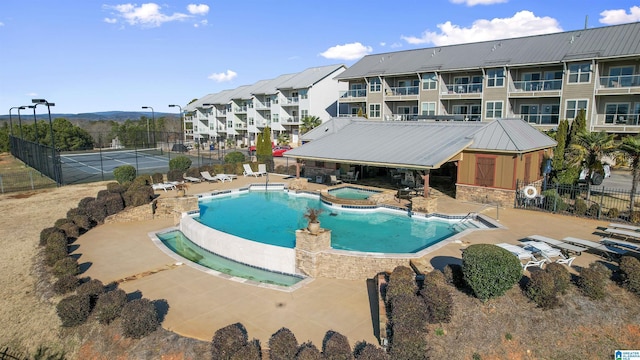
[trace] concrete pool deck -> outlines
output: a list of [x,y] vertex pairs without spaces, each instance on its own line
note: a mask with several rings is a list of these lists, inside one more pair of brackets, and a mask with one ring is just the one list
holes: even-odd
[[[101,225],[84,234],[73,244],[78,246],[74,251],[84,271],[81,275],[101,280],[104,284],[120,280],[120,287],[129,293],[139,291],[142,296],[151,300],[164,299],[169,303],[169,308],[162,324],[164,328],[185,336],[210,341],[217,329],[239,321],[247,328],[249,338],[258,338],[265,348],[270,336],[282,327],[287,327],[294,333],[299,343],[311,341],[320,348],[326,331],[333,330],[347,336],[351,344],[361,340],[377,344],[370,306],[366,279],[355,281],[317,278],[298,290],[289,293],[235,282],[207,274],[188,266],[171,266],[176,262],[152,243],[147,233],[174,226],[171,219]],[[506,228],[486,231],[476,231],[464,237],[462,243],[450,243],[424,257],[433,266],[440,269],[447,263],[461,261],[461,250],[470,244],[507,242],[515,244],[527,235],[538,234],[560,239],[569,236],[598,241],[598,236],[593,234],[598,226],[607,226],[607,222],[519,209],[498,209],[480,204],[460,202],[443,195],[439,196],[438,211],[442,213],[459,214],[478,211],[496,220]],[[202,183],[191,186],[187,193],[194,194],[223,189],[237,188],[253,183],[263,183],[264,179],[239,176],[236,181],[221,183]],[[574,262],[574,266],[585,266],[601,257],[583,252]],[[175,191],[158,191],[159,196],[176,196]],[[288,183],[279,176],[271,175],[269,181]],[[309,183],[309,190],[319,190],[327,187]]]

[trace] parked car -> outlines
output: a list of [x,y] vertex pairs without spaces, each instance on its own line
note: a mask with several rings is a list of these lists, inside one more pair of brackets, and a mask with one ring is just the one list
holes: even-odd
[[[604,179],[611,177],[610,164],[603,164],[603,173],[596,172],[590,176],[590,181],[591,185],[601,185]],[[586,176],[589,169],[583,168],[579,176],[579,182],[586,182]]]
[[282,157],[285,152],[292,149],[290,146],[286,145],[282,146],[278,146],[274,147],[272,152],[272,156],[277,157]]

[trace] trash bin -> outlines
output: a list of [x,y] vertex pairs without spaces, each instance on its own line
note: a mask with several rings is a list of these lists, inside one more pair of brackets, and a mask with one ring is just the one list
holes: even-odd
[[214,150],[215,145],[213,144],[212,143],[209,147],[209,150],[212,150],[210,151]]

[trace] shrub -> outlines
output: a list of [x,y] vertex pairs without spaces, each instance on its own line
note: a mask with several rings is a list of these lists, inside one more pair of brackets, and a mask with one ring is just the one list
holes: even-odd
[[389,353],[391,359],[408,359],[415,360],[428,359],[427,353],[429,349],[426,339],[425,333],[421,331],[417,331],[413,328],[402,326],[394,326],[390,342]]
[[586,214],[587,210],[587,205],[585,201],[579,198],[575,200],[574,209],[574,213],[581,216]]
[[64,248],[57,246],[47,246],[45,249],[45,260],[44,260],[46,265],[52,267],[59,261],[63,259],[68,255],[66,247]]
[[89,295],[94,302],[101,294],[105,292],[105,288],[103,283],[97,279],[92,279],[85,282],[80,285],[77,290],[77,294],[85,295]]
[[125,337],[136,338],[141,338],[149,334],[157,329],[159,325],[158,317],[154,305],[150,300],[144,298],[133,300],[125,304],[122,310],[121,315],[122,320],[121,324],[123,333]]
[[120,193],[109,193],[109,195],[105,196],[103,200],[105,205],[106,213],[108,215],[112,215],[116,214],[124,209],[124,201]]
[[90,300],[88,296],[84,295],[70,295],[59,302],[56,307],[57,313],[62,322],[62,326],[67,327],[71,327],[79,325],[85,322],[90,313]]
[[68,220],[70,221],[59,226],[57,227],[62,230],[67,238],[71,238],[75,239],[79,237],[80,233],[80,228],[74,223],[70,220]]
[[78,278],[74,275],[69,275],[60,276],[57,281],[53,285],[53,289],[56,294],[62,295],[75,291],[78,286],[79,282]]
[[392,272],[389,277],[389,281],[386,290],[386,294],[385,294],[387,302],[390,302],[396,296],[404,294],[411,295],[415,295],[417,291],[417,285],[415,281],[415,274],[413,270],[405,266],[397,266]]
[[518,258],[506,250],[494,245],[484,244],[475,244],[470,246],[462,253],[464,279],[473,291],[476,297],[484,301],[490,298],[501,296],[518,282],[522,276],[522,267]]
[[622,273],[623,283],[628,290],[636,294],[636,295],[640,295],[640,260],[634,257],[630,256],[622,256],[620,263],[620,270]]
[[54,226],[55,227],[60,228],[60,226],[65,224],[71,221],[69,220],[65,217],[66,218],[61,218],[55,221]]
[[150,181],[151,179],[152,178],[148,175],[144,175],[144,174],[134,178],[134,179],[128,186],[126,191],[135,190],[139,188],[140,188],[151,185]]
[[125,206],[133,206],[133,207],[145,205],[150,203],[154,196],[154,192],[152,187],[148,185],[138,187],[130,188],[125,193],[123,197],[125,202]]
[[95,198],[93,197],[85,197],[79,201],[78,206],[79,211],[84,214],[87,214],[86,209],[87,205],[95,201]]
[[239,163],[243,163],[246,159],[244,154],[238,151],[234,151],[229,153],[224,157],[224,162],[227,163],[234,163],[232,164]]
[[58,229],[59,231],[55,232],[51,232],[46,240],[46,246],[49,247],[61,247],[65,249],[66,249],[68,243],[67,240],[66,234],[62,230]]
[[121,165],[123,166],[116,167],[113,171],[114,177],[116,181],[120,184],[125,184],[133,181],[136,177],[136,170],[134,166],[130,165]]
[[390,321],[393,329],[397,326],[409,327],[417,331],[421,331],[425,329],[427,317],[427,312],[424,302],[417,296],[413,294],[405,294],[394,297],[390,304]]
[[92,221],[98,224],[102,224],[107,215],[107,211],[104,200],[96,200],[86,205],[86,210],[87,214]]
[[155,173],[151,175],[151,179],[152,183],[156,184],[159,183],[163,183],[164,181],[164,175],[161,173]]
[[600,206],[597,204],[595,203],[591,205],[587,211],[587,215],[593,217],[598,217],[598,216],[600,212]]
[[[227,163],[223,164],[223,173],[232,174],[238,174],[238,165],[242,164],[240,163]],[[245,169],[241,170],[244,171],[244,170]]]
[[124,186],[123,185],[116,182],[111,182],[106,185],[107,189],[110,193],[114,193],[121,194],[125,192],[127,188],[128,187]]
[[127,300],[127,296],[126,292],[120,289],[117,289],[100,294],[95,306],[94,313],[98,321],[102,324],[109,324],[119,316]]
[[74,215],[70,218],[76,226],[85,231],[91,229],[93,225],[89,216],[85,214],[81,214],[83,215]]
[[609,271],[602,264],[596,263],[591,263],[589,267],[581,269],[577,284],[584,295],[594,300],[598,300],[603,299],[606,295],[606,282],[609,276]]
[[75,216],[85,214],[77,207],[75,208],[73,208],[67,211],[66,216],[68,219],[72,219]]
[[289,360],[294,358],[298,349],[298,343],[296,337],[288,328],[283,327],[271,335],[268,343],[270,351],[269,350],[270,360]]
[[322,360],[322,356],[320,352],[315,345],[310,342],[306,342],[301,345],[296,355],[295,360]]
[[348,360],[353,359],[352,351],[347,337],[337,332],[332,331],[328,331],[325,336],[323,340],[322,352],[324,359],[331,360]]
[[426,307],[427,321],[430,323],[447,323],[451,321],[453,310],[453,299],[449,290],[441,284],[433,284],[424,287],[420,294]]
[[71,275],[76,276],[79,272],[79,266],[77,260],[73,257],[69,256],[65,256],[65,257],[57,261],[54,265],[52,271],[55,276],[59,278],[67,275]]
[[607,217],[614,219],[618,218],[620,213],[618,209],[616,208],[610,208],[607,213]]
[[55,233],[59,233],[63,238],[64,236],[64,232],[56,227],[51,227],[43,229],[40,233],[40,240],[39,245],[44,247],[47,243],[50,236]]
[[235,323],[219,329],[215,333],[212,339],[211,347],[212,359],[228,360],[229,359],[244,346],[247,345],[247,341],[248,341],[246,329],[241,323]]
[[187,176],[193,177],[200,178],[201,176],[199,169],[197,168],[190,167],[186,172]]
[[434,286],[441,285],[445,285],[446,283],[447,282],[443,272],[439,270],[436,269],[424,275],[424,287]]
[[464,275],[462,270],[462,266],[458,264],[447,264],[444,269],[443,272],[446,282],[453,285],[458,288],[461,288],[465,286],[464,279]]
[[556,294],[555,286],[553,276],[548,272],[543,270],[531,273],[531,279],[528,284],[526,292],[527,296],[539,306],[544,309],[551,309],[559,306],[560,302]]
[[183,170],[175,169],[173,170],[169,170],[167,174],[167,177],[168,181],[183,181],[183,176],[184,172]]
[[564,211],[568,208],[568,204],[564,200],[555,190],[546,190],[541,193],[544,197],[544,206],[546,209],[553,210],[560,212]]
[[567,268],[564,265],[556,263],[551,263],[545,266],[545,271],[550,274],[553,280],[556,293],[565,294],[569,287],[571,283],[571,275]]
[[631,211],[630,217],[630,221],[633,223],[639,223],[640,221],[640,211]]
[[169,161],[169,169],[172,170],[179,170],[182,172],[181,173],[186,171],[192,164],[192,163],[191,159],[186,156],[181,155],[174,158]]
[[103,190],[99,190],[96,196],[96,199],[101,199],[110,194],[110,192],[108,190],[104,189]]
[[356,359],[361,360],[388,360],[389,358],[386,352],[381,348],[369,343],[365,341],[360,341],[355,344],[354,349],[354,355]]
[[239,349],[236,353],[231,356],[230,360],[258,360],[262,359],[262,351],[260,343],[258,339],[254,339],[249,342],[244,346]]

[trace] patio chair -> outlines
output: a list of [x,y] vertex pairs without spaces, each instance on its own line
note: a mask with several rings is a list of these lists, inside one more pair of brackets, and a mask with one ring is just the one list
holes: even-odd
[[153,183],[153,179],[154,178],[150,177],[152,182],[151,186],[154,191],[159,190],[165,190],[163,191],[167,192],[167,190],[172,190],[176,189],[176,186],[174,184],[168,183]]
[[510,252],[520,260],[526,260],[526,263],[521,263],[523,270],[527,270],[527,268],[533,266],[537,267],[542,268],[544,264],[547,260],[545,259],[538,260],[533,254],[532,252],[521,247],[516,245],[504,243],[500,243],[496,245]]
[[631,239],[640,241],[640,232],[635,231],[631,230],[626,230],[615,228],[607,228],[603,230],[603,231],[611,235],[612,236],[616,236]]
[[398,189],[396,194],[395,197],[399,203],[402,199],[408,200],[411,199],[411,189],[407,188],[403,188],[405,189]]
[[636,251],[640,251],[640,244],[636,243],[627,242],[627,241],[620,240],[609,238],[603,238],[599,241],[602,243],[609,245],[631,249]]
[[599,252],[604,257],[608,259],[618,258],[627,253],[629,251],[618,248],[604,244],[598,243],[591,241],[583,239],[572,237],[564,237],[563,241],[584,246],[592,250]]
[[243,171],[243,176],[247,177],[248,176],[252,176],[257,177],[262,175],[257,172],[255,172],[251,169],[250,164],[243,164],[244,172]]
[[[538,253],[550,262],[555,262],[560,264],[564,264],[570,267],[572,263],[576,257],[568,257],[563,254],[559,249],[552,247],[546,243],[542,242],[534,241],[524,241],[525,246],[524,248],[531,251],[534,253]],[[551,259],[555,257],[559,258],[555,260]]]
[[267,175],[267,173],[266,164],[258,164],[258,169],[257,174],[261,175]]
[[202,181],[200,178],[199,178],[188,176],[185,174],[187,173],[183,174],[183,179],[190,182],[198,183]]
[[213,178],[223,183],[226,181],[230,182],[237,177],[236,175],[226,174],[216,174]]
[[[349,183],[357,181],[359,176],[359,171],[356,171],[354,176],[352,172],[347,173],[347,176],[344,178],[342,180]],[[349,176],[349,174],[352,174],[352,176]]]
[[342,180],[337,179],[337,176],[335,175],[330,175],[330,184],[333,185],[341,184],[343,183]]
[[531,235],[526,237],[529,239],[541,242],[546,243],[552,246],[565,251],[568,253],[574,253],[578,255],[587,250],[587,248],[582,247],[571,244],[566,243],[566,242],[547,237],[539,235]]
[[215,182],[219,181],[219,179],[213,176],[207,171],[202,171],[201,174],[202,178],[208,182]]
[[[633,231],[640,232],[640,227],[632,225],[626,224],[614,223],[610,223],[608,226],[608,228],[613,228],[618,229],[629,230]],[[640,233],[638,234],[639,236],[640,234]]]

